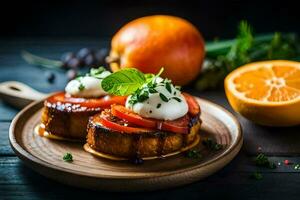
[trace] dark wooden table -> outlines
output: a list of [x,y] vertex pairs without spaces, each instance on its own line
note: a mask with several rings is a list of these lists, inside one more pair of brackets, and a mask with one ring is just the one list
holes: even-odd
[[[300,127],[284,128],[269,128],[256,125],[241,117],[237,116],[242,126],[244,134],[244,144],[242,150],[234,160],[227,166],[217,173],[203,180],[183,187],[159,191],[143,193],[111,193],[104,191],[92,191],[66,186],[48,179],[36,173],[25,166],[16,156],[9,145],[8,138],[8,131],[10,123],[18,110],[9,106],[0,100],[0,199],[55,199],[80,198],[115,199],[119,198],[132,199],[196,199],[203,198],[212,199],[216,198],[229,199],[300,199],[300,170],[295,170],[294,165],[300,162]],[[20,56],[20,51],[24,49],[28,50],[34,53],[52,58],[59,58],[62,53],[66,51],[75,51],[82,47],[109,47],[109,40],[105,40],[80,38],[74,38],[58,39],[52,40],[48,38],[28,39],[0,39],[0,82],[14,80],[23,82],[38,90],[46,93],[63,89],[66,83],[66,79],[63,73],[55,71],[56,77],[54,84],[49,84],[45,78],[45,70],[26,64]],[[232,111],[226,100],[223,90],[205,92],[201,93],[189,88],[184,88],[193,94],[212,101],[221,105]],[[271,169],[259,168],[254,165],[253,160],[259,147],[276,163],[277,169]],[[254,172],[258,172],[262,173],[263,179],[259,180],[252,179],[251,176]],[[283,162],[286,159],[295,164],[290,165],[284,165]]]

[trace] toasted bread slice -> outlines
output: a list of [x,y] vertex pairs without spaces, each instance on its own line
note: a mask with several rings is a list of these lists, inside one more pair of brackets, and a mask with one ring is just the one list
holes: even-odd
[[154,130],[153,132],[141,133],[129,133],[119,132],[105,127],[97,120],[98,114],[90,118],[88,128],[87,143],[84,148],[89,152],[95,155],[115,160],[131,159],[137,157],[145,159],[163,157],[181,152],[189,149],[198,144],[199,140],[199,132],[201,124],[200,118],[197,116],[198,120],[193,119],[192,126],[188,134],[183,134],[167,132],[158,130]]
[[[89,119],[89,117],[101,111],[101,108],[97,107],[98,108],[91,108],[81,107],[79,104],[65,103],[58,101],[53,101],[53,95],[44,101],[44,107],[41,120],[42,126],[47,133],[43,136],[51,135],[56,136],[59,138],[73,139],[84,140],[87,134],[87,126]],[[57,96],[62,94],[58,93]],[[55,138],[54,136],[49,138]]]

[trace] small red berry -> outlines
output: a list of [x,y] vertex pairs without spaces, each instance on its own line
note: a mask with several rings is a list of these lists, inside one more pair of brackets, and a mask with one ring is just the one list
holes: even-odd
[[290,163],[289,160],[284,160],[284,164],[287,165],[291,164]]

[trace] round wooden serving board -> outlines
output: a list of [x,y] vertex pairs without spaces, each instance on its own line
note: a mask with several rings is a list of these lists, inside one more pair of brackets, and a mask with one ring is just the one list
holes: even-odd
[[[141,191],[163,189],[187,184],[204,178],[214,173],[222,168],[232,160],[240,150],[243,140],[240,125],[234,116],[223,108],[215,104],[205,100],[197,98],[202,110],[201,118],[203,122],[200,134],[202,138],[207,137],[214,137],[218,143],[224,144],[224,148],[216,152],[209,151],[200,144],[196,147],[201,151],[202,157],[197,159],[193,158],[189,158],[182,154],[162,159],[158,159],[147,161],[140,165],[135,165],[127,161],[113,161],[95,157],[83,150],[83,144],[49,139],[38,135],[34,132],[34,128],[40,123],[41,110],[43,106],[43,101],[34,102],[22,110],[14,119],[10,127],[9,138],[12,147],[15,152],[30,168],[47,177],[69,185],[80,187],[113,191]],[[66,152],[71,152],[74,160],[72,163],[64,162],[62,158]]]

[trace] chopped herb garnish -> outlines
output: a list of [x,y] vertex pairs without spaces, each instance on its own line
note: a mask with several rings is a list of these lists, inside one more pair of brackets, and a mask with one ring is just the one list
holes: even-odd
[[208,148],[209,149],[215,151],[217,151],[223,148],[223,145],[219,144],[212,139],[210,138],[206,138],[208,139],[204,139],[202,142],[202,144]]
[[172,99],[174,99],[179,102],[183,101],[179,98],[177,97],[172,97]]
[[68,152],[63,156],[63,160],[66,162],[73,162],[73,157],[71,153]]
[[177,94],[175,90],[173,94],[176,95]]
[[270,162],[268,158],[265,154],[261,153],[257,155],[254,160],[256,165],[258,166],[265,167],[272,169],[275,169],[276,168],[276,164],[272,162]]
[[78,87],[79,91],[83,91],[85,88],[85,87],[80,81],[80,85]]
[[158,103],[156,107],[158,110],[161,106],[161,103]]
[[149,93],[157,93],[157,90],[153,88],[149,88]]
[[137,98],[138,102],[143,102],[149,98],[149,93],[146,91],[144,91],[140,93]]
[[172,93],[171,85],[170,82],[167,82],[166,81],[165,86],[169,93]]
[[294,167],[295,170],[300,170],[300,164],[296,164]]
[[149,93],[146,89],[145,91],[145,88],[141,88],[143,89],[137,89],[135,93],[130,97],[129,104],[133,105],[139,102],[143,102],[149,98]]
[[251,174],[251,178],[255,179],[256,180],[261,180],[263,178],[262,174],[258,172],[253,172],[255,173]]
[[164,94],[160,93],[159,94],[160,98],[165,102],[168,102],[169,100]]
[[190,158],[202,158],[202,154],[197,150],[189,150],[186,154],[187,157]]
[[86,75],[88,75],[96,78],[103,78],[101,76],[99,77],[100,73],[101,74],[105,71],[106,71],[104,67],[98,67],[100,68],[95,69],[97,68],[93,68],[91,69],[89,74]]

